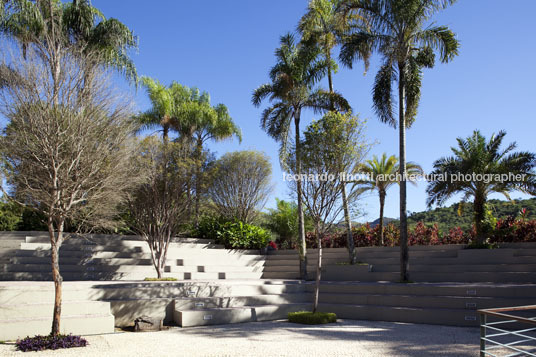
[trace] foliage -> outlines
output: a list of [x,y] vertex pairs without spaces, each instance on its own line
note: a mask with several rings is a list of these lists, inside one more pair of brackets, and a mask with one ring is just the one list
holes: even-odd
[[[277,242],[280,248],[285,249],[297,247],[298,231],[298,211],[296,203],[282,200],[276,199],[276,209],[268,209],[268,213],[266,219],[265,227],[277,235]],[[304,218],[305,227],[306,231],[311,231],[313,228],[312,218],[306,212]]]
[[93,55],[98,55],[99,59],[97,63],[116,70],[132,81],[137,83],[137,73],[133,62],[128,55],[129,50],[138,49],[137,39],[128,27],[115,18],[107,18],[97,9],[92,6],[90,0],[80,0],[64,3],[60,1],[48,0],[34,2],[29,0],[11,0],[1,2],[3,16],[0,31],[12,37],[20,44],[23,56],[25,59],[29,47],[33,47],[47,50],[53,47],[40,45],[51,40],[51,34],[61,40],[63,46],[77,48],[84,56]]
[[32,337],[28,337],[16,341],[17,350],[24,352],[33,351],[40,351],[50,349],[54,350],[66,348],[80,347],[84,347],[88,344],[87,340],[79,336],[69,334],[67,335],[57,334],[59,335],[51,335],[43,336],[39,335]]
[[[399,172],[400,168],[398,162],[398,158],[393,155],[388,158],[386,153],[383,153],[380,159],[375,154],[371,160],[367,160],[359,169],[360,173],[366,175],[366,178],[357,182],[362,185],[365,189],[378,192],[380,204],[379,227],[379,231],[380,241],[383,241],[384,237],[383,226],[384,225],[383,218],[384,207],[387,191],[393,184],[399,184]],[[409,178],[423,173],[422,169],[418,164],[411,162],[406,162],[406,171]],[[415,180],[410,180],[410,182],[415,183]]]
[[15,231],[18,227],[22,220],[22,210],[20,206],[15,203],[5,202],[1,201],[0,204],[0,231]]
[[536,175],[534,171],[536,164],[536,155],[529,152],[512,152],[517,146],[513,142],[504,149],[500,147],[507,132],[501,131],[496,135],[492,135],[489,141],[476,129],[470,137],[457,139],[458,146],[451,148],[453,156],[440,158],[434,162],[434,171],[431,173],[432,177],[443,177],[430,182],[427,188],[428,197],[427,202],[429,207],[434,204],[440,205],[457,193],[463,193],[462,203],[472,197],[473,201],[474,223],[478,242],[482,245],[496,223],[489,206],[486,203],[489,193],[500,193],[510,200],[509,193],[516,190],[532,194],[536,193]]
[[195,237],[213,239],[217,244],[222,244],[229,249],[258,249],[266,247],[271,239],[271,234],[263,228],[239,221],[227,221],[223,218],[217,218],[205,216],[200,219],[198,227],[194,232]]
[[315,325],[322,324],[333,323],[337,322],[337,317],[335,313],[319,312],[300,311],[298,312],[292,312],[288,313],[288,318],[289,322],[302,324]]
[[[426,224],[437,224],[440,232],[448,232],[451,227],[459,227],[464,230],[470,230],[473,223],[473,203],[469,202],[455,203],[446,207],[438,207],[426,211],[411,213],[407,220],[411,228],[420,221]],[[521,211],[525,208],[525,220],[536,220],[536,198],[529,198],[531,199],[506,201],[494,199],[486,201],[488,208],[491,212],[498,220],[521,216]]]
[[214,163],[213,175],[214,179],[208,189],[208,193],[216,210],[229,220],[236,220],[251,223],[256,217],[258,212],[263,208],[270,193],[272,192],[271,175],[272,170],[269,158],[266,154],[256,151],[238,151],[225,154]]

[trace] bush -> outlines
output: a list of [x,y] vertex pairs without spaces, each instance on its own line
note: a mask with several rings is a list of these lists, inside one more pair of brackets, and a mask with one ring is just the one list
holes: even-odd
[[209,217],[202,218],[198,227],[194,233],[198,237],[212,239],[219,244],[223,244],[226,248],[243,249],[258,249],[266,247],[271,239],[271,233],[260,227],[238,221],[226,221]]
[[337,321],[337,317],[335,313],[315,312],[316,313],[305,311],[300,311],[298,312],[292,312],[288,313],[288,318],[289,322],[303,324],[314,325],[321,324],[334,323]]
[[71,335],[61,335],[53,336],[51,335],[45,336],[38,335],[33,337],[27,337],[21,340],[17,340],[16,345],[17,349],[24,352],[29,351],[39,351],[48,349],[57,350],[55,349],[78,347],[84,347],[89,343],[85,339],[79,336]]

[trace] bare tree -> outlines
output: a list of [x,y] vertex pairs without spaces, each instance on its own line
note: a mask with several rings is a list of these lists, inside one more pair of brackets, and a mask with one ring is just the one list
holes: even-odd
[[273,189],[271,182],[271,165],[269,159],[264,153],[256,151],[238,151],[225,154],[215,164],[214,180],[208,189],[210,197],[217,211],[229,218],[240,220],[247,223],[251,223],[256,217],[258,213],[264,206],[269,195]]
[[[3,167],[8,183],[7,195],[21,203],[42,211],[46,217],[51,246],[52,274],[55,286],[55,297],[52,334],[58,334],[60,329],[62,279],[59,268],[59,249],[68,236],[64,232],[65,222],[106,225],[113,224],[111,217],[122,197],[122,193],[131,183],[135,176],[129,163],[133,148],[130,102],[113,92],[108,78],[95,63],[98,59],[85,56],[68,48],[62,48],[61,42],[57,39],[48,43],[40,43],[37,51],[32,47],[27,48],[25,59],[15,53],[0,65],[11,70],[3,72],[3,85],[0,89],[0,111],[9,121],[0,140]],[[43,46],[53,47],[53,56],[47,56]]]
[[135,231],[142,236],[149,246],[153,263],[157,273],[157,277],[160,279],[166,263],[167,254],[172,238],[179,233],[182,225],[188,221],[190,204],[188,193],[189,183],[192,178],[191,171],[188,164],[192,153],[190,146],[179,143],[163,143],[152,137],[147,137],[141,145],[141,153],[136,157],[135,164],[143,175],[144,179],[128,197],[128,202],[133,221],[132,224]]

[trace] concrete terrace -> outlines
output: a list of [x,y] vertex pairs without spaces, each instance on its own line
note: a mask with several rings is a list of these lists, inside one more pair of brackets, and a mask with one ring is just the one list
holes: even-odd
[[[127,332],[94,336],[88,336],[89,346],[78,349],[39,352],[39,356],[169,356],[305,356],[311,357],[318,356],[386,357],[401,356],[415,357],[442,356],[454,357],[478,356],[478,344],[479,332],[477,328],[454,327],[366,321],[341,320],[334,324],[319,326],[308,326],[292,324],[280,321],[256,322],[231,325],[225,325],[184,328],[172,328],[166,331],[141,333]],[[0,345],[0,356],[21,356],[23,352],[16,352],[14,345]]]

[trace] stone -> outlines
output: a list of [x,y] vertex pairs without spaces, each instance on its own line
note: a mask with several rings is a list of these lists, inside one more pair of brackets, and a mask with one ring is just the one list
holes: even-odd
[[153,331],[160,331],[162,328],[163,324],[163,320],[159,318],[157,318],[146,316],[142,316],[137,318],[134,320],[134,329],[136,332]]

